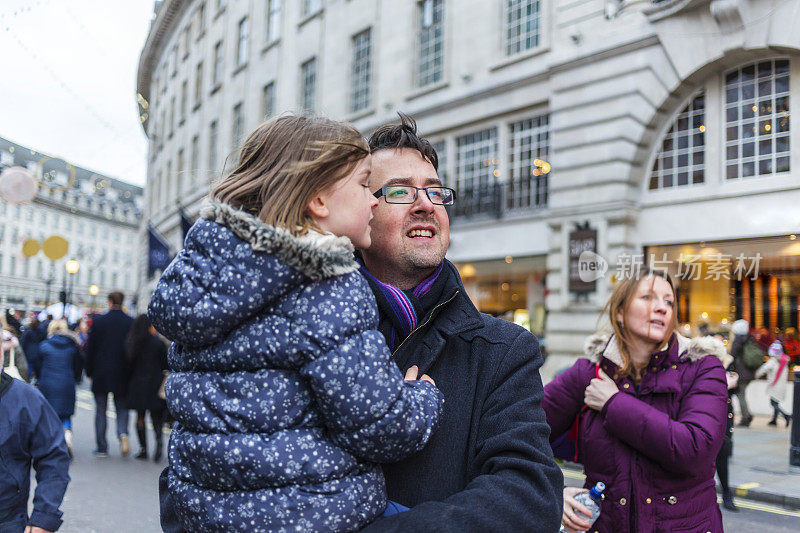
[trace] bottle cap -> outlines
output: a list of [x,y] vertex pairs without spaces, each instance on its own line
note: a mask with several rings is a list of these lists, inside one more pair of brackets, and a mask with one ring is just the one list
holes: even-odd
[[590,496],[594,499],[601,499],[603,491],[605,490],[606,486],[603,482],[598,482],[590,491]]

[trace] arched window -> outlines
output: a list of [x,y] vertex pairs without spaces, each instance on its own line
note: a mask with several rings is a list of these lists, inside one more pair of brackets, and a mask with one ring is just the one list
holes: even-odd
[[705,91],[701,91],[692,97],[686,107],[682,109],[665,135],[655,159],[650,176],[649,189],[654,190],[703,183],[705,179]]
[[761,177],[786,176],[790,171],[790,75],[791,61],[787,58],[771,58],[744,64],[710,77],[677,114],[659,142],[653,163],[647,176],[648,190],[653,191],[687,189],[695,185],[710,183],[723,185]]
[[727,73],[725,77],[725,116],[726,124],[725,177],[729,180],[786,172],[790,171],[790,160],[789,77],[789,59],[776,59],[749,64]]

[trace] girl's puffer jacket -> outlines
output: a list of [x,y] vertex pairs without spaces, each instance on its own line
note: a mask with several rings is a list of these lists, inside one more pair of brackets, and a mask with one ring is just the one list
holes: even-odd
[[378,462],[393,462],[422,449],[435,429],[443,402],[441,392],[426,381],[405,382],[376,326],[378,319],[374,296],[358,271],[349,239],[312,232],[300,238],[225,204],[206,202],[181,251],[165,271],[150,301],[149,314],[155,327],[173,342],[168,354],[172,373],[166,387],[168,407],[178,422],[170,439],[168,485],[176,513],[185,528],[192,531],[353,530],[361,528],[383,512],[386,505],[385,485]]

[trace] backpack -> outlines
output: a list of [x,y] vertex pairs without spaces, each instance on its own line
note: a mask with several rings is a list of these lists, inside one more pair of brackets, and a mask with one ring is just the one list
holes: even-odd
[[765,353],[761,347],[750,337],[744,344],[742,354],[742,361],[745,367],[752,370],[756,370],[761,366],[764,360]]

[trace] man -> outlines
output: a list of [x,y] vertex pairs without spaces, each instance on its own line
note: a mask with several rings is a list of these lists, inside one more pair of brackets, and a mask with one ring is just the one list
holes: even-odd
[[[60,527],[62,513],[59,509],[69,481],[69,460],[61,422],[52,407],[37,389],[17,379],[13,378],[3,371],[3,355],[0,351],[0,532],[45,533],[55,531]],[[36,471],[36,486],[33,501],[33,513],[28,514],[31,465]]]
[[455,267],[444,258],[449,244],[449,219],[444,206],[454,201],[437,176],[438,157],[428,141],[417,136],[414,120],[401,115],[402,124],[383,126],[369,138],[373,157],[371,183],[380,200],[371,223],[371,248],[362,251],[363,271],[375,294],[381,314],[380,329],[393,351],[395,360],[403,373],[416,364],[419,374],[430,374],[446,398],[439,428],[423,451],[399,463],[383,465],[389,499],[413,509],[375,521],[368,529],[380,531],[557,531],[561,517],[563,478],[548,444],[549,430],[541,404],[543,392],[539,371],[542,362],[536,337],[519,326],[478,312],[467,296]]
[[125,295],[116,291],[108,295],[109,312],[94,318],[88,336],[86,352],[86,374],[92,381],[92,389],[96,404],[95,426],[97,447],[93,453],[99,457],[108,457],[108,444],[106,438],[106,429],[107,423],[106,412],[109,392],[113,394],[114,403],[117,420],[117,432],[122,456],[127,456],[130,451],[130,445],[128,437],[128,411],[125,398],[127,391],[127,378],[124,343],[133,319],[121,310]]
[[[748,366],[745,362],[744,352],[748,342],[753,338],[750,334],[749,322],[743,319],[738,319],[732,325],[732,332],[734,335],[734,339],[731,344],[730,354],[734,359],[732,366],[738,376],[738,385],[734,391],[739,403],[741,418],[738,424],[739,427],[748,427],[752,423],[753,417],[750,411],[746,398],[746,391],[748,386],[755,378],[755,369]],[[755,346],[748,348],[752,350]]]

